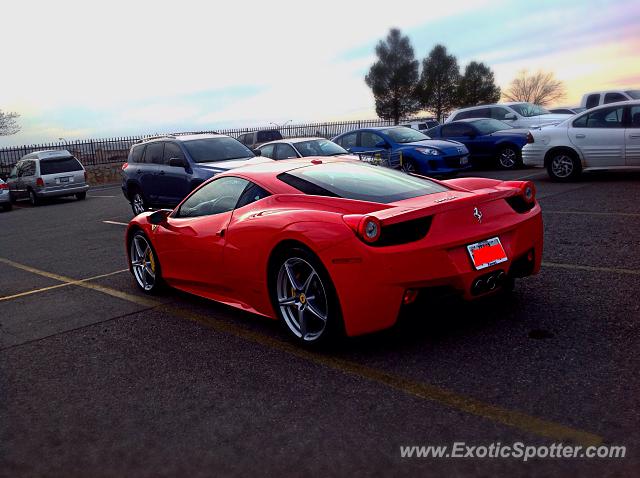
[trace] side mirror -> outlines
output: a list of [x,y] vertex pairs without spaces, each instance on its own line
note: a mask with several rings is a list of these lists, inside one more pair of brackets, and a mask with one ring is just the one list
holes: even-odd
[[168,215],[173,211],[166,209],[162,209],[157,211],[156,211],[149,215],[147,219],[150,224],[155,225],[160,225],[166,223]]
[[260,149],[252,149],[252,153],[253,152],[255,156],[262,156],[262,153]]
[[186,168],[187,166],[186,160],[182,158],[177,157],[173,157],[169,159],[169,166],[174,167],[181,167]]
[[375,145],[376,148],[388,149],[389,147],[388,143],[387,142],[383,140],[384,141],[380,141],[377,143]]
[[506,120],[516,120],[517,118],[515,114],[513,113],[509,113],[504,116],[505,121]]

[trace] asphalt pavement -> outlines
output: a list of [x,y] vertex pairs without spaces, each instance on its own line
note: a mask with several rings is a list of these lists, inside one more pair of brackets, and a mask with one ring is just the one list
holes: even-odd
[[[0,213],[0,475],[7,476],[558,476],[630,476],[640,470],[640,209],[640,174],[620,173],[585,174],[580,181],[569,184],[550,183],[543,171],[527,169],[511,172],[483,171],[466,174],[507,179],[526,178],[535,181],[546,227],[543,266],[539,275],[519,280],[514,294],[473,302],[424,303],[391,330],[347,340],[320,352],[307,351],[289,342],[278,323],[173,290],[152,298],[139,293],[127,269],[123,228],[132,213],[118,186],[91,189],[86,200],[60,199],[35,207],[20,202],[12,212]],[[400,446],[453,445],[457,441],[473,446],[521,442],[534,446],[562,443],[577,446],[625,445],[625,458],[536,458],[526,462],[515,458],[401,458]]]

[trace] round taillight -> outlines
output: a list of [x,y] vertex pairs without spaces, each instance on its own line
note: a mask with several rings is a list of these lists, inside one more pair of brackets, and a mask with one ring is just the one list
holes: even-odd
[[532,203],[535,199],[535,187],[533,183],[531,182],[526,182],[522,188],[522,195],[525,201],[529,203]]
[[376,241],[380,237],[381,229],[381,225],[378,219],[374,217],[364,217],[360,224],[359,233],[361,238],[365,241],[371,243]]

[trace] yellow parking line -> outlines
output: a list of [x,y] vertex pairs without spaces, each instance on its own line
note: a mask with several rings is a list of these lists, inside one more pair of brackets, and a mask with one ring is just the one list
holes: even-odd
[[[571,441],[584,446],[599,445],[604,439],[598,435],[528,415],[518,411],[510,410],[474,399],[431,384],[415,381],[355,362],[310,351],[284,341],[242,327],[217,318],[191,312],[169,305],[163,305],[157,301],[136,296],[103,286],[83,282],[76,285],[84,287],[139,304],[154,307],[161,305],[160,309],[182,318],[203,324],[215,330],[236,336],[245,340],[276,349],[319,365],[403,392],[410,395],[455,409],[523,431],[557,441]],[[74,280],[62,276],[19,264],[0,257],[0,262],[36,274],[69,282]]]
[[582,215],[605,216],[610,216],[633,217],[640,217],[640,214],[636,213],[610,212],[581,211],[563,211],[551,210],[543,209],[543,214],[550,214],[573,215]]
[[547,262],[542,262],[542,267],[552,267],[573,270],[580,270],[596,272],[603,272],[625,274],[636,275],[640,275],[640,270],[620,268],[602,267],[582,265],[561,263]]

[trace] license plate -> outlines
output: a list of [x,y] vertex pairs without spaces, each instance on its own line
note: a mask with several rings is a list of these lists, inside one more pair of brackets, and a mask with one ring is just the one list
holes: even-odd
[[503,248],[498,237],[496,237],[466,246],[473,264],[477,271],[506,261],[508,260],[506,253]]
[[71,180],[70,179],[69,177],[60,177],[59,179],[58,177],[59,183],[67,183]]

